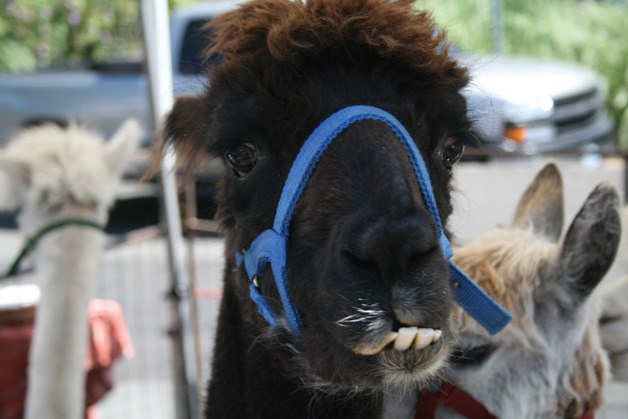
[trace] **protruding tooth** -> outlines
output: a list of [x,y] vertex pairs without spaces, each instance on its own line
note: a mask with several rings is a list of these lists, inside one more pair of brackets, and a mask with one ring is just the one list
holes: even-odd
[[368,346],[366,347],[358,347],[353,349],[353,353],[354,352],[359,355],[367,356],[371,356],[376,354],[380,352],[382,350],[378,347],[372,347]]
[[378,344],[374,346],[363,346],[352,349],[354,352],[360,355],[370,356],[379,353],[390,343],[394,341],[393,348],[399,351],[405,351],[411,348],[417,350],[423,349],[439,339],[442,335],[442,331],[438,329],[424,328],[418,328],[414,327],[400,327],[398,332],[391,332]]
[[426,347],[434,341],[435,334],[435,330],[430,328],[418,328],[417,330],[416,337],[413,343],[412,347],[415,349],[422,349]]
[[374,355],[380,352],[390,343],[396,340],[398,336],[398,332],[391,332],[376,346],[366,346],[358,347],[353,349],[354,352],[360,355],[369,356]]
[[394,343],[394,349],[401,351],[405,351],[410,348],[415,338],[418,329],[415,327],[400,327],[398,331],[398,336]]
[[398,333],[396,332],[390,332],[385,339],[383,344],[382,347],[382,348],[394,341],[398,338]]

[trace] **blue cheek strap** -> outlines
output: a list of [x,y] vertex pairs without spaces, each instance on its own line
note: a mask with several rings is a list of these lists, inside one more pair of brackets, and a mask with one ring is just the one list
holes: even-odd
[[451,284],[457,303],[475,319],[492,335],[498,332],[510,322],[513,317],[451,261],[453,253],[450,243],[445,235],[435,200],[429,176],[422,157],[416,145],[402,124],[391,114],[378,108],[369,106],[350,106],[335,113],[322,122],[306,140],[293,163],[283,189],[275,216],[273,228],[262,232],[251,244],[249,250],[236,254],[236,268],[243,263],[250,282],[250,294],[260,313],[271,326],[277,322],[277,317],[260,291],[258,281],[270,263],[285,314],[289,324],[295,334],[301,335],[301,326],[300,315],[290,296],[286,271],[287,261],[287,248],[290,222],[296,205],[316,165],[327,148],[347,127],[361,120],[375,120],[385,122],[397,136],[405,148],[419,183],[421,193],[427,207],[437,226],[440,246],[449,265]]

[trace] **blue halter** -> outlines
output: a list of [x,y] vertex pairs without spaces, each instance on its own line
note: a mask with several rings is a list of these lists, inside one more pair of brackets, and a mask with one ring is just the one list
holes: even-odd
[[400,122],[392,115],[378,108],[367,106],[350,106],[335,113],[322,122],[312,133],[302,146],[291,168],[280,198],[274,222],[273,228],[262,232],[252,243],[249,249],[236,255],[237,268],[243,261],[250,283],[250,296],[257,305],[259,312],[271,326],[277,322],[277,316],[271,309],[259,288],[258,279],[270,263],[285,314],[292,329],[298,336],[302,332],[299,312],[291,300],[286,273],[289,228],[295,206],[317,163],[327,148],[335,138],[350,125],[362,120],[376,120],[384,122],[389,126],[403,144],[416,175],[424,201],[438,228],[439,242],[444,255],[449,264],[451,284],[457,302],[491,334],[498,333],[513,317],[498,304],[451,261],[453,254],[449,241],[445,235],[437,208],[427,170],[419,150],[409,134]]

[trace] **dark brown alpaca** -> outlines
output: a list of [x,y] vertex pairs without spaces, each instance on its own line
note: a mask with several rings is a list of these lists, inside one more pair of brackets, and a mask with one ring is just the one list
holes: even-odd
[[[236,262],[236,252],[248,248],[259,234],[271,228],[282,190],[295,156],[312,130],[333,113],[350,105],[373,105],[394,115],[409,132],[428,169],[438,213],[444,225],[451,211],[449,185],[451,169],[470,137],[465,101],[459,92],[467,83],[467,73],[448,56],[443,35],[425,14],[412,11],[413,1],[355,0],[257,0],[217,18],[208,27],[213,35],[208,55],[219,54],[221,63],[210,67],[211,84],[203,96],[178,100],[167,122],[166,135],[192,163],[205,153],[223,159],[228,168],[220,188],[218,215],[226,237],[225,282],[210,383],[207,396],[207,418],[357,418],[398,417],[406,400],[411,406],[417,389],[435,381],[457,335],[450,323],[454,301],[447,262],[439,243],[439,229],[428,209],[407,154],[398,137],[384,122],[368,119],[352,124],[342,131],[320,159],[296,205],[290,224],[286,270],[288,291],[299,316],[298,327],[287,318],[270,266],[251,284],[243,267]],[[278,320],[267,323],[248,294],[260,292]],[[428,344],[419,344],[419,335],[430,338]]]

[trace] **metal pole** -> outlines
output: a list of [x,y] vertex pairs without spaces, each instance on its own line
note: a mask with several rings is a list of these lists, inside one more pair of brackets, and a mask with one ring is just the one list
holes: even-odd
[[[175,369],[175,389],[177,418],[185,419],[197,417],[197,407],[198,399],[196,391],[190,391],[190,383],[196,389],[196,372],[192,362],[194,351],[191,334],[187,333],[186,326],[190,324],[189,317],[190,282],[185,263],[185,245],[182,232],[175,177],[176,156],[173,148],[167,147],[161,167],[161,183],[164,207],[171,278],[169,295],[171,299],[173,320],[171,331]],[[159,127],[164,117],[170,110],[174,102],[173,93],[172,63],[167,0],[141,0],[141,12],[150,86],[151,104],[155,127]]]
[[[196,381],[197,390],[197,394],[201,394],[203,390],[202,373],[202,358],[201,335],[201,329],[198,302],[195,294],[190,299],[190,307],[192,334],[193,338],[197,383]],[[194,178],[190,179],[186,179],[184,188],[185,204],[185,221],[184,226],[198,219],[197,214],[196,183]],[[194,251],[195,239],[198,231],[188,228],[188,264],[191,289],[194,293],[197,289],[196,261]]]
[[492,34],[493,40],[493,48],[494,52],[501,54],[503,51],[504,25],[503,22],[503,0],[493,0],[492,14],[493,16]]
[[624,169],[624,205],[628,205],[628,153],[627,153],[623,155]]

